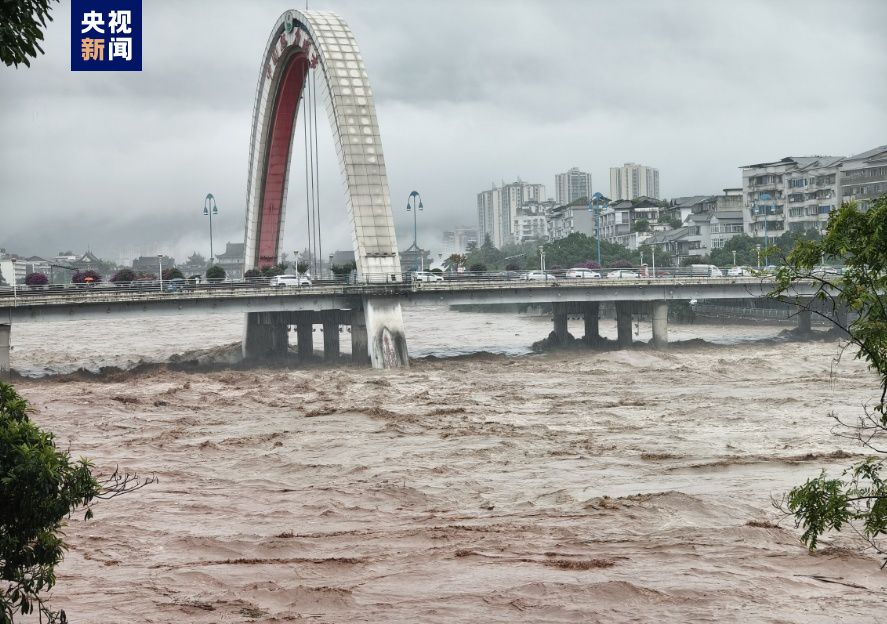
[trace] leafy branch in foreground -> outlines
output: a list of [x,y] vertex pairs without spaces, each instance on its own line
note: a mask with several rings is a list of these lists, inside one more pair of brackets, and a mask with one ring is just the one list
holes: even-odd
[[[880,554],[887,553],[882,541],[887,532],[887,492],[883,472],[887,451],[887,315],[887,196],[874,201],[866,212],[859,211],[854,203],[845,204],[830,215],[826,235],[820,240],[800,240],[787,257],[787,265],[778,271],[773,297],[794,303],[803,308],[827,318],[845,332],[848,345],[857,348],[856,358],[863,359],[879,378],[880,396],[873,405],[864,406],[862,415],[853,423],[835,416],[835,434],[854,439],[868,451],[866,457],[846,468],[838,478],[829,478],[825,472],[790,491],[777,505],[793,516],[797,527],[803,527],[802,541],[814,549],[820,537],[828,531],[849,528],[856,532]],[[844,268],[840,275],[831,273],[820,266],[826,257],[842,263]],[[799,298],[795,288],[802,281],[815,286],[813,298]]]
[[71,460],[70,453],[57,449],[52,434],[42,430],[29,419],[30,407],[11,385],[0,382],[0,509],[0,624],[12,624],[14,616],[35,613],[49,622],[66,622],[64,611],[53,611],[44,601],[40,594],[52,588],[56,581],[55,567],[63,558],[66,545],[62,539],[63,522],[75,511],[83,510],[87,519],[92,517],[92,505],[95,500],[109,499],[138,489],[157,480],[152,477],[145,479],[115,470],[112,475],[99,479],[92,474],[92,464],[86,459]]
[[21,64],[30,67],[30,58],[36,58],[39,53],[45,53],[39,42],[44,39],[43,31],[47,26],[47,22],[52,20],[50,13],[53,3],[59,0],[2,0],[0,4],[0,60],[8,66],[17,66]]

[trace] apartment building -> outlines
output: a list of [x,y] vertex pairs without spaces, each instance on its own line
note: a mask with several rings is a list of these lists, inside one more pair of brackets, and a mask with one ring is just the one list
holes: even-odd
[[[609,242],[619,244],[635,250],[649,235],[652,230],[652,226],[658,222],[663,203],[650,197],[639,197],[632,200],[625,200],[613,201],[601,210],[601,239]],[[637,232],[636,221],[646,221],[648,225],[644,232]]]
[[556,174],[555,178],[556,202],[560,205],[566,205],[581,198],[587,198],[591,197],[592,182],[592,177],[590,173],[580,171],[576,166],[564,173]]
[[519,214],[522,206],[527,203],[539,203],[545,201],[545,186],[540,184],[530,184],[519,179],[511,184],[504,184],[498,187],[494,184],[491,189],[478,194],[477,199],[478,223],[478,234],[481,244],[488,235],[495,246],[499,248],[514,241],[513,230],[514,221]]
[[626,163],[621,167],[610,168],[610,195],[613,200],[630,200],[642,197],[647,197],[655,199],[660,199],[659,174],[659,169],[634,163]]
[[867,210],[872,199],[887,194],[887,145],[883,145],[845,159],[841,163],[838,189],[841,201],[856,201],[860,210]]

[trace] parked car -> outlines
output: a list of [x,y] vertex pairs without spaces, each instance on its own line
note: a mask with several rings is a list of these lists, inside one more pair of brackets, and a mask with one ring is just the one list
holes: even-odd
[[549,273],[541,271],[530,271],[525,274],[524,275],[523,279],[531,281],[552,281],[557,280],[555,276]]
[[715,265],[705,264],[693,264],[688,267],[689,271],[689,276],[694,277],[722,277],[724,274],[722,270]]
[[750,267],[744,266],[735,266],[727,269],[727,277],[745,277],[754,275],[754,271]]
[[566,273],[566,277],[569,278],[599,279],[602,277],[600,272],[590,269],[582,267],[570,268]]
[[638,279],[639,275],[636,271],[624,269],[618,269],[610,272],[606,274],[606,278],[611,279]]
[[283,274],[272,277],[270,283],[271,286],[279,287],[288,286],[294,287],[311,286],[312,282],[308,276],[300,274],[298,275],[287,274]]
[[188,283],[184,278],[172,278],[172,279],[164,281],[164,291],[169,292],[181,292],[190,287]]
[[442,274],[440,274],[428,271],[414,271],[411,276],[413,281],[420,282],[440,282],[445,280]]

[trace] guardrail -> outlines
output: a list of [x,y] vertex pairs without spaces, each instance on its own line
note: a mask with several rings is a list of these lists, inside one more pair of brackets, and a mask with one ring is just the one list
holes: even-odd
[[571,270],[538,271],[458,272],[435,273],[429,272],[365,275],[363,280],[349,278],[315,279],[308,285],[274,285],[274,278],[255,278],[233,281],[177,282],[160,285],[159,281],[109,284],[105,283],[28,287],[6,288],[0,291],[0,307],[45,305],[86,302],[154,301],[175,298],[191,300],[214,298],[232,298],[288,294],[338,296],[384,295],[395,296],[422,291],[448,291],[494,289],[608,286],[652,286],[673,283],[677,285],[720,285],[758,283],[773,277],[764,272],[743,276],[719,277],[693,275],[685,269],[657,269],[656,274],[644,267],[575,272]]

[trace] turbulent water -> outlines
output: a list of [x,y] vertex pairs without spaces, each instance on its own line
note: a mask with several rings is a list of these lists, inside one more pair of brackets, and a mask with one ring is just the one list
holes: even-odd
[[[705,338],[709,344],[690,343],[661,353],[642,348],[601,353],[574,351],[528,356],[529,345],[549,333],[549,319],[447,311],[431,308],[405,311],[412,355],[487,354],[445,359],[419,359],[406,371],[378,371],[359,368],[178,372],[161,367],[127,373],[20,380],[19,389],[38,408],[35,418],[76,454],[92,457],[100,471],[156,472],[160,483],[97,506],[93,521],[72,520],[66,534],[72,547],[61,567],[53,602],[77,622],[758,622],[877,622],[883,616],[887,575],[851,536],[831,536],[814,555],[801,546],[791,522],[779,521],[770,499],[825,467],[834,471],[860,449],[830,434],[829,411],[852,418],[877,392],[876,380],[848,355],[836,366],[837,342],[768,342],[782,327],[671,326],[671,339]],[[14,366],[28,375],[163,361],[174,353],[237,341],[243,325],[240,317],[213,317],[205,321],[166,319],[103,323],[100,337],[91,325],[74,322],[15,326]],[[640,324],[637,339],[649,340],[649,325]],[[602,321],[602,333],[615,336],[614,324]]]

